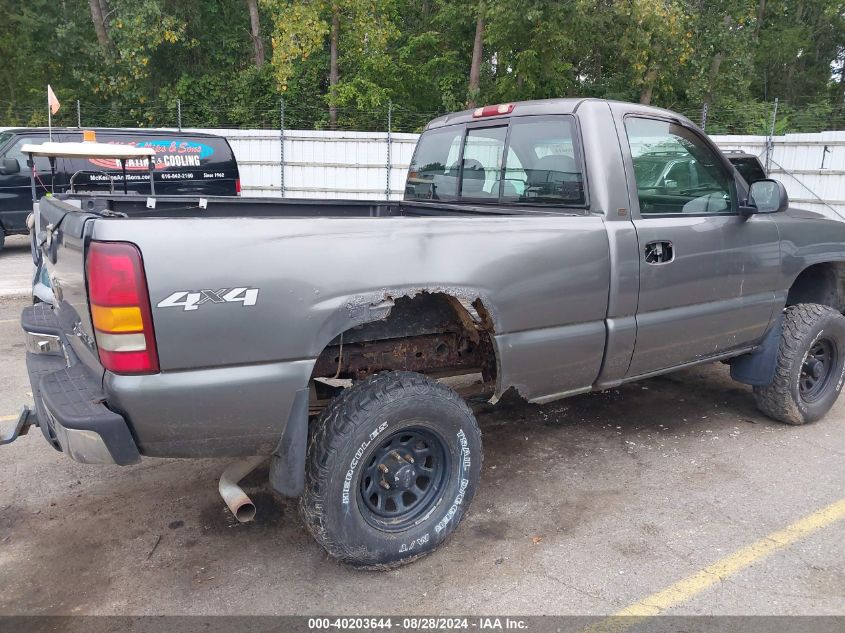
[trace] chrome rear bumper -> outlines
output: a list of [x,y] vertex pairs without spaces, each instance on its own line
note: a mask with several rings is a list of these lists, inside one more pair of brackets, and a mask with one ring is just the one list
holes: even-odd
[[27,347],[27,367],[34,400],[37,422],[49,443],[77,461],[94,464],[131,464],[140,460],[140,454],[126,420],[119,414],[109,409],[105,403],[106,398],[102,388],[102,375],[97,375],[78,360],[64,340],[51,306],[46,304],[37,304],[24,309],[21,320]]

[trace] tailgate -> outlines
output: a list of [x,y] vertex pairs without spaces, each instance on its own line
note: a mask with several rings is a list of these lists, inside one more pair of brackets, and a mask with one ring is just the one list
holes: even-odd
[[40,202],[40,221],[37,238],[55,297],[55,312],[65,337],[81,361],[91,369],[101,374],[103,370],[96,352],[94,334],[88,302],[85,272],[85,255],[88,238],[98,215],[81,211],[79,201],[60,200],[54,197],[43,197]]

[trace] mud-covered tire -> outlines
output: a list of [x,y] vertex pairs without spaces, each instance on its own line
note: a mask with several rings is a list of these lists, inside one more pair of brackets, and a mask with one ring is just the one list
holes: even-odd
[[413,372],[387,372],[370,377],[341,393],[320,416],[309,442],[305,488],[300,505],[304,523],[316,540],[334,557],[351,566],[372,569],[388,569],[405,564],[433,551],[452,534],[469,508],[479,480],[483,456],[480,431],[472,411],[455,391],[427,377]]
[[[784,312],[782,335],[780,340],[774,379],[769,385],[753,387],[757,407],[770,418],[790,424],[799,425],[819,420],[826,414],[835,402],[842,388],[845,375],[845,317],[830,307],[809,303],[790,306]],[[821,362],[817,377],[813,377],[817,362]],[[816,359],[830,357],[826,364]],[[816,350],[822,350],[821,355],[817,354]]]

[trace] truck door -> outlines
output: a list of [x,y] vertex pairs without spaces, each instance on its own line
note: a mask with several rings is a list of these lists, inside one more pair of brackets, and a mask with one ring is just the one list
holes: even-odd
[[[26,233],[26,217],[32,210],[32,200],[30,174],[26,156],[21,153],[20,148],[27,143],[41,143],[47,140],[47,135],[25,134],[15,138],[0,157],[0,167],[5,159],[17,162],[17,170],[0,170],[0,222],[7,233]],[[52,180],[49,159],[42,157],[36,159],[36,170],[38,177],[36,184],[37,193],[39,197],[51,191]],[[55,183],[58,187],[62,174],[56,173]]]
[[[681,120],[634,112],[616,118],[624,151],[633,217],[639,248],[640,287],[636,317],[637,331],[633,357],[627,375],[631,378],[755,345],[764,334],[772,317],[777,275],[780,264],[778,227],[765,215],[743,216],[738,213],[737,182],[726,160],[703,134]],[[663,161],[689,166],[689,179],[653,179],[654,173],[664,174]]]

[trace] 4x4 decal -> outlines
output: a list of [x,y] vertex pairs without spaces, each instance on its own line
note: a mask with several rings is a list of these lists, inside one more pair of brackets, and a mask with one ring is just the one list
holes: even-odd
[[201,306],[208,303],[240,303],[244,306],[252,306],[257,303],[259,288],[237,287],[235,288],[223,288],[218,290],[178,291],[173,293],[158,303],[156,307],[160,308],[173,307],[180,307],[187,311],[196,310]]

